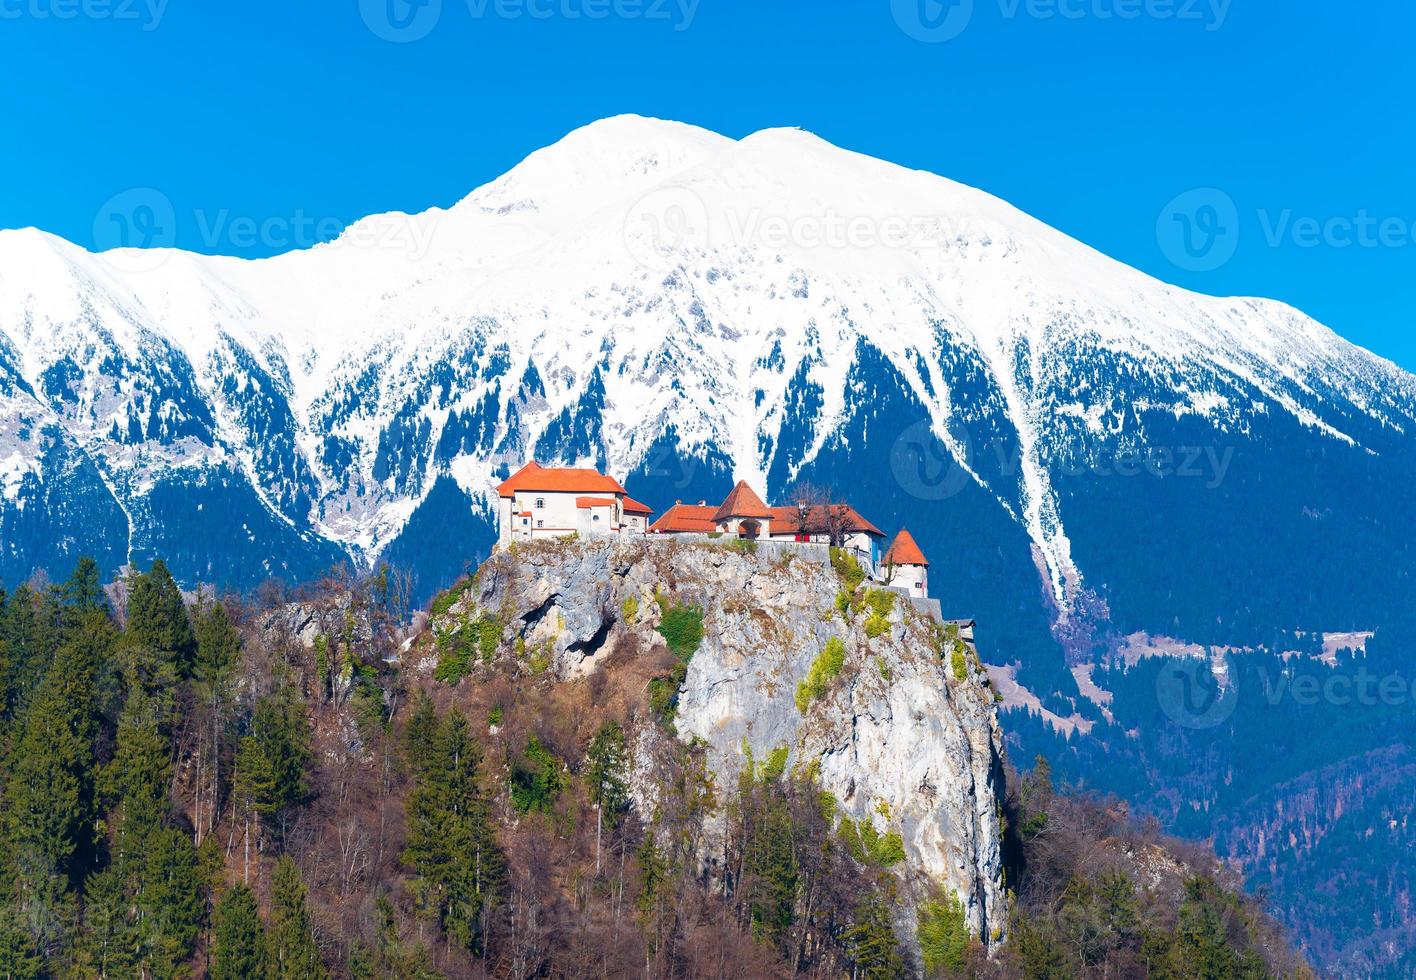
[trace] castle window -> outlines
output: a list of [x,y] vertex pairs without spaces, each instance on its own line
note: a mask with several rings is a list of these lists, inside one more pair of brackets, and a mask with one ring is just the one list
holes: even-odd
[[546,505],[544,498],[536,498],[534,506],[538,509],[544,509]]
[[537,528],[541,528],[544,526],[544,522],[541,520],[537,520],[536,525]]

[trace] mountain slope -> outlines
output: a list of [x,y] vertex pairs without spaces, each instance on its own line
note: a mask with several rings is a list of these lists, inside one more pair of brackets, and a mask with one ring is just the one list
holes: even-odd
[[[265,518],[247,534],[256,568],[298,576],[344,552],[367,562],[415,525],[441,476],[485,513],[498,472],[532,454],[595,463],[638,479],[671,465],[684,496],[709,492],[733,475],[768,479],[776,494],[839,444],[842,430],[874,406],[876,384],[896,389],[897,409],[865,436],[873,447],[911,433],[893,457],[961,469],[940,485],[899,486],[873,507],[888,512],[901,490],[933,503],[961,487],[990,501],[997,520],[1023,529],[1054,605],[1066,610],[1087,574],[1073,551],[1091,538],[1088,476],[1118,450],[1148,446],[1254,446],[1271,437],[1285,450],[1336,454],[1382,471],[1382,485],[1407,473],[1394,463],[1416,417],[1416,381],[1292,310],[1268,301],[1210,299],[1167,286],[1110,260],[979,191],[838,149],[797,130],[769,130],[735,141],[682,125],[622,116],[574,132],[447,211],[366,218],[333,244],[257,262],[175,253],[94,255],[35,231],[0,233],[0,328],[18,374],[101,469],[104,484],[127,512],[134,551],[150,551],[160,531],[147,514],[152,495],[217,485],[212,498]],[[195,553],[182,572],[249,582]],[[1079,487],[1058,479],[1079,468]]]
[[[799,482],[835,487],[887,532],[907,524],[934,565],[930,587],[950,614],[978,617],[984,658],[1018,665],[1012,677],[1032,694],[1002,716],[1015,753],[1049,752],[1069,778],[1136,797],[1165,776],[1147,809],[1193,835],[1229,820],[1237,854],[1266,878],[1295,926],[1308,921],[1293,848],[1274,858],[1243,843],[1275,830],[1245,817],[1275,809],[1301,772],[1363,771],[1400,728],[1376,705],[1361,746],[1333,737],[1305,747],[1301,766],[1253,772],[1238,795],[1232,767],[1292,708],[1248,689],[1229,725],[1211,731],[1206,765],[1194,765],[1183,730],[1209,720],[1174,714],[1152,658],[1262,648],[1277,671],[1294,651],[1318,656],[1333,637],[1376,635],[1378,650],[1396,647],[1416,583],[1416,379],[1279,302],[1194,295],[1128,268],[976,189],[839,149],[798,130],[767,130],[737,141],[678,123],[618,116],[575,131],[448,209],[367,217],[330,244],[255,262],[161,250],[91,253],[37,230],[0,231],[0,583],[67,571],[77,554],[95,554],[106,573],[161,553],[180,580],[249,589],[269,577],[307,581],[340,560],[409,570],[423,599],[490,551],[495,483],[528,458],[605,467],[659,511],[678,499],[718,499],[741,477],[781,500]],[[1381,961],[1331,939],[1361,925],[1336,906],[1311,947],[1327,960],[1379,968],[1416,948],[1416,931],[1399,922]],[[1359,853],[1390,807],[1357,795],[1324,853]],[[1413,869],[1395,867],[1393,892],[1416,895]],[[1066,738],[1043,720],[1075,718],[1086,739]],[[1084,697],[1076,673],[1105,683]],[[1256,685],[1254,670],[1215,675]]]

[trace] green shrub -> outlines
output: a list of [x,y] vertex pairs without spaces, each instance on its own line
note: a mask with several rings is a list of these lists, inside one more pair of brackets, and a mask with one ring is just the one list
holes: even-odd
[[884,634],[889,628],[889,616],[895,604],[895,594],[891,590],[870,588],[866,591],[864,599],[865,606],[870,610],[863,628],[869,638],[876,638]]
[[852,594],[844,590],[837,593],[835,600],[835,607],[845,621],[849,622],[851,615]]
[[498,727],[502,724],[504,716],[504,708],[500,705],[495,705],[489,710],[488,721],[488,725]]
[[430,609],[431,616],[436,619],[446,614],[467,592],[475,581],[475,576],[469,576],[462,579],[433,599]]
[[842,816],[837,832],[838,837],[846,851],[860,863],[873,863],[887,868],[905,859],[902,835],[892,830],[881,836],[869,818],[864,818],[857,822]]
[[831,547],[829,553],[832,567],[849,592],[854,593],[865,579],[865,573],[852,553],[843,548]]
[[753,539],[735,538],[728,541],[723,544],[724,549],[744,554],[755,555],[758,550],[758,542]]
[[531,648],[527,661],[528,669],[533,673],[539,674],[545,672],[550,666],[552,659],[552,643],[548,641]]
[[895,831],[891,831],[880,837],[873,851],[873,856],[878,863],[885,867],[889,867],[904,860],[905,852],[901,834]]
[[838,637],[832,637],[810,667],[807,679],[798,684],[795,696],[796,705],[801,713],[805,715],[810,704],[826,694],[830,681],[840,673],[844,665],[845,651],[844,643]]
[[698,606],[669,605],[667,600],[661,599],[661,607],[664,611],[657,630],[666,640],[670,649],[676,657],[685,661],[691,658],[701,643],[703,636],[703,612]]
[[956,641],[951,654],[951,665],[953,674],[956,680],[961,682],[967,679],[968,673],[964,644],[960,641]]
[[779,779],[785,773],[790,750],[788,746],[782,745],[774,748],[770,751],[767,759],[763,764],[761,779],[765,781],[773,781]]
[[511,802],[520,813],[539,812],[550,812],[563,786],[563,777],[559,761],[549,749],[544,746],[536,736],[532,735],[528,739],[521,757],[513,760],[511,772]]
[[882,680],[888,683],[892,680],[892,671],[882,657],[876,657],[875,662]]
[[684,681],[691,658],[701,644],[703,636],[703,614],[699,607],[671,603],[668,598],[660,594],[655,596],[662,613],[657,631],[664,637],[675,660],[667,675],[652,679],[649,684],[650,707],[661,720],[671,724],[677,703],[678,693]]
[[940,970],[961,971],[965,965],[970,935],[966,925],[964,906],[957,896],[951,894],[945,901],[928,899],[920,903],[918,911],[918,935],[925,973],[933,974]]
[[454,685],[470,672],[474,657],[479,656],[484,662],[491,663],[500,644],[502,625],[493,617],[484,617],[469,621],[464,617],[452,628],[437,630],[435,634],[439,653],[439,662],[434,671],[435,679]]
[[639,600],[637,595],[630,595],[624,599],[621,609],[622,613],[622,618],[628,623],[633,623],[637,618],[639,607]]

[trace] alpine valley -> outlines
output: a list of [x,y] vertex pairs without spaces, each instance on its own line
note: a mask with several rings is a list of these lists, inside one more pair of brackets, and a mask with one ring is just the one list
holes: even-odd
[[1047,755],[1059,779],[1124,796],[1177,834],[1206,839],[1241,867],[1325,973],[1404,975],[1416,962],[1416,853],[1406,816],[1416,802],[1416,754],[1404,738],[1416,717],[1409,670],[1416,631],[1416,379],[1278,301],[1197,296],[1124,266],[976,189],[846,151],[798,130],[768,130],[737,140],[678,123],[619,116],[577,130],[446,210],[368,217],[328,244],[255,262],[160,249],[93,253],[37,230],[0,231],[0,583],[66,574],[80,555],[94,555],[106,576],[161,555],[179,581],[247,591],[270,577],[308,582],[339,562],[406,569],[422,601],[488,556],[495,534],[496,484],[527,459],[600,467],[660,512],[677,500],[720,500],[739,477],[783,500],[795,484],[833,488],[887,532],[907,525],[931,561],[931,590],[948,616],[975,617],[1013,756]]

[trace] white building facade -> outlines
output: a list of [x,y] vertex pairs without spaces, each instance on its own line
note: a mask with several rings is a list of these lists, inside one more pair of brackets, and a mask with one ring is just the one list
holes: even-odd
[[652,510],[629,497],[623,487],[613,478],[590,469],[542,467],[533,460],[498,486],[498,543],[504,545],[514,541],[561,538],[573,535],[596,536],[645,533]]

